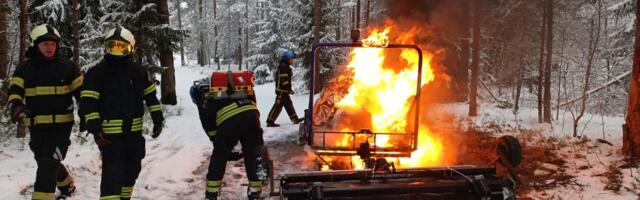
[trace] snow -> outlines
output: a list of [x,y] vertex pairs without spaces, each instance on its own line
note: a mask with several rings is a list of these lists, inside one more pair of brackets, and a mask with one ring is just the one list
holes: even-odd
[[[176,67],[176,89],[179,103],[175,106],[163,106],[166,118],[166,124],[162,135],[155,139],[145,136],[147,140],[146,147],[147,154],[142,163],[143,168],[134,189],[133,199],[203,199],[205,189],[205,179],[212,147],[201,127],[195,106],[191,101],[188,92],[193,80],[199,79],[209,74],[213,69],[194,66]],[[283,126],[276,128],[267,128],[264,124],[275,98],[273,82],[265,85],[257,86],[258,105],[261,115],[260,119],[265,129],[264,137],[267,144],[272,150],[272,156],[285,158],[282,163],[276,163],[276,169],[283,165],[288,171],[302,169],[296,162],[305,162],[308,156],[305,150],[296,144],[298,126],[292,124],[284,111],[276,122]],[[26,144],[28,140],[13,139],[4,144],[4,148],[0,151],[0,164],[6,167],[0,167],[0,199],[30,199],[33,181],[35,180],[36,162],[32,159],[33,155]],[[93,141],[82,143],[74,136],[81,133],[74,132],[71,137],[72,143],[69,149],[67,157],[63,163],[69,168],[75,179],[78,189],[72,199],[98,199],[101,170],[101,162],[98,149]],[[242,161],[228,162],[224,187],[221,194],[224,199],[242,199],[245,195],[247,182]],[[292,97],[298,115],[302,116],[306,103],[306,95]],[[181,66],[179,62],[174,66]]]
[[[153,139],[146,135],[146,156],[143,161],[143,167],[133,193],[133,199],[152,199],[156,200],[171,199],[203,199],[205,189],[205,179],[212,147],[201,127],[196,110],[189,97],[188,90],[194,80],[207,76],[213,68],[200,67],[189,63],[184,67],[176,67],[176,89],[178,97],[178,104],[174,106],[164,106],[166,121],[165,129],[160,137]],[[613,146],[588,141],[585,148],[569,146],[558,151],[568,159],[567,172],[577,176],[576,181],[587,186],[583,188],[569,187],[545,191],[535,191],[527,195],[536,199],[638,199],[635,195],[622,189],[619,195],[604,189],[604,177],[596,175],[607,171],[607,166],[622,159],[619,152],[621,144],[621,125],[624,121],[622,117],[605,117],[588,115],[583,118],[579,131],[589,138],[603,138],[613,142]],[[291,123],[284,111],[276,122],[283,126],[275,128],[267,128],[264,124],[275,97],[273,82],[256,87],[261,121],[265,130],[264,137],[275,165],[276,177],[279,173],[314,169],[313,156],[306,147],[301,147],[296,144],[298,126]],[[521,130],[538,130],[549,136],[555,136],[561,138],[569,137],[571,133],[571,123],[570,115],[561,113],[562,120],[556,120],[549,126],[538,125],[536,117],[536,109],[523,109],[517,116],[509,109],[501,109],[488,104],[481,104],[478,117],[470,119],[465,117],[467,111],[466,104],[449,104],[439,106],[431,112],[437,113],[429,116],[443,116],[444,112],[461,120],[470,122],[466,125],[485,129],[489,123],[499,124],[502,133],[516,134]],[[12,139],[0,144],[4,147],[0,151],[0,180],[0,199],[29,199],[35,177],[36,165],[31,152],[26,144],[29,139]],[[101,162],[98,149],[92,140],[84,143],[76,136],[81,133],[73,132],[71,145],[64,163],[74,176],[79,191],[70,199],[98,199],[101,170]],[[234,161],[228,163],[221,195],[222,199],[244,199],[247,182],[242,161]],[[308,102],[307,96],[303,94],[292,97],[298,115],[302,116]],[[637,170],[622,170],[624,186],[629,186],[633,179],[632,175],[638,176]],[[557,165],[546,164],[534,173],[539,174],[558,169]],[[579,166],[591,166],[587,169],[579,170]],[[176,58],[176,66],[182,66]]]

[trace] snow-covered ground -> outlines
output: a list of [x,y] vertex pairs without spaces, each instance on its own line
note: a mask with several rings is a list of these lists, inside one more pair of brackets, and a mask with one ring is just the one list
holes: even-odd
[[[147,140],[146,147],[147,154],[143,161],[143,168],[134,189],[133,199],[203,199],[205,188],[205,178],[212,146],[202,129],[198,117],[196,108],[189,98],[188,90],[194,80],[210,75],[211,69],[190,66],[176,68],[176,87],[179,103],[175,106],[164,106],[163,109],[167,117],[162,135],[155,139],[146,136]],[[0,187],[0,199],[4,200],[17,199],[30,199],[36,166],[32,153],[26,144],[28,139],[13,139],[3,144],[0,153]],[[64,163],[70,170],[74,176],[78,189],[72,199],[82,200],[87,199],[98,199],[101,170],[101,162],[98,149],[92,140],[82,143],[75,137],[80,133],[74,132],[72,138],[72,143]],[[272,149],[272,157],[281,158],[274,166],[279,169],[297,170],[304,166],[298,165],[298,160],[308,158],[303,148],[295,144],[298,126],[291,123],[284,111],[277,120],[282,126],[278,128],[265,128],[264,137],[268,146]],[[225,185],[222,191],[222,199],[240,199],[244,198],[247,182],[242,161],[229,162],[225,179]],[[266,122],[266,116],[274,101],[275,96],[273,84],[267,84],[256,87],[262,124]],[[298,115],[302,116],[305,106],[307,96],[294,96],[293,99]],[[299,161],[303,163],[310,163],[305,161]]]
[[[188,90],[193,81],[208,75],[212,69],[193,66],[182,67],[177,63],[176,72],[178,104],[174,106],[164,106],[166,121],[165,129],[159,138],[153,139],[147,136],[146,150],[147,154],[143,161],[143,167],[133,193],[133,199],[151,199],[156,200],[171,199],[203,199],[205,188],[205,178],[212,146],[201,128],[196,109],[189,97]],[[621,133],[620,126],[623,121],[621,117],[602,117],[586,115],[583,122],[592,119],[582,133],[590,138],[602,138],[603,131],[607,140],[612,142],[614,146],[593,142],[587,143],[587,148],[564,147],[559,152],[568,159],[567,172],[578,176],[576,180],[587,187],[580,188],[572,187],[560,188],[547,191],[533,191],[529,196],[539,199],[638,199],[635,195],[622,189],[621,194],[616,194],[604,189],[603,176],[596,176],[608,170],[606,166],[622,159],[618,151],[621,145]],[[307,149],[296,145],[298,126],[290,123],[285,111],[280,116],[277,122],[283,126],[276,128],[266,128],[264,124],[275,97],[273,84],[256,86],[261,119],[265,131],[264,138],[274,161],[275,174],[290,171],[309,170],[315,167],[312,161],[313,157]],[[36,164],[24,139],[13,139],[1,144],[0,153],[0,200],[29,199],[35,175]],[[98,150],[93,141],[83,142],[76,137],[77,132],[72,135],[72,144],[65,162],[74,176],[79,191],[71,198],[77,200],[98,199],[101,170],[101,162]],[[548,136],[566,137],[571,135],[571,122],[569,118],[554,121],[551,127],[538,125],[535,118],[535,110],[523,110],[517,118],[510,110],[504,110],[485,105],[480,108],[480,115],[466,125],[478,127],[501,127],[501,132],[514,133],[518,130],[537,130]],[[242,161],[228,162],[221,199],[244,199],[247,182]],[[442,106],[432,112],[445,112],[449,114],[431,116],[452,116],[463,120],[467,110],[465,104],[451,104]],[[298,115],[302,116],[308,100],[306,95],[292,96]],[[623,181],[626,187],[633,181],[632,174],[638,176],[637,170],[623,170]],[[488,124],[496,124],[499,126],[485,126]],[[575,156],[579,152],[583,157]]]

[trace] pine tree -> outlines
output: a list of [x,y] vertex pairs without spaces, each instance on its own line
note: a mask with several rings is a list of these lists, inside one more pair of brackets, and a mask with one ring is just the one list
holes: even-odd
[[70,22],[72,18],[71,6],[68,1],[57,1],[35,0],[30,2],[28,9],[30,21],[33,27],[42,24],[46,23],[56,28],[61,33],[61,41],[58,50],[66,57],[72,57],[72,51],[73,42],[72,35],[72,27]]
[[85,0],[83,5],[81,5],[80,14],[80,58],[78,64],[84,68],[93,66],[103,57],[103,38],[105,30],[101,24],[101,18],[104,14],[104,8],[103,8],[100,0]]
[[9,45],[7,39],[7,14],[10,10],[9,8],[6,0],[0,0],[0,79],[5,79],[7,75],[7,66],[9,62],[8,61],[8,53]]
[[248,61],[253,63],[255,67],[253,69],[257,84],[264,84],[262,83],[273,81],[273,71],[274,73],[278,62],[278,52],[275,51],[282,42],[282,37],[278,34],[279,30],[278,27],[280,5],[279,1],[275,0],[263,1],[263,8],[260,8],[265,15],[255,22],[250,25],[250,27],[258,29],[260,31],[255,32],[255,37],[250,42],[251,49],[249,51],[250,56],[248,57]]

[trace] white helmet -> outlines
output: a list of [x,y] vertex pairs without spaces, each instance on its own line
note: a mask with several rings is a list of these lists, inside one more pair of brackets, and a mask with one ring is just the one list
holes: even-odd
[[32,46],[35,46],[39,43],[47,40],[54,41],[57,43],[59,42],[61,38],[59,33],[54,27],[47,24],[42,24],[33,28],[33,29],[30,35],[30,41]]
[[118,25],[117,27],[108,31],[105,36],[105,49],[106,53],[118,56],[122,56],[131,54],[135,45],[135,40],[133,34],[128,30]]

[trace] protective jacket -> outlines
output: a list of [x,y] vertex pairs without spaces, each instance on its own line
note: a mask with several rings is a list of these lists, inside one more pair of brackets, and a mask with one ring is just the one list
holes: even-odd
[[17,67],[10,82],[8,103],[21,103],[25,102],[25,107],[28,112],[24,120],[25,124],[31,127],[44,127],[71,126],[74,122],[73,111],[74,109],[72,97],[79,98],[79,88],[83,83],[83,77],[78,66],[71,61],[59,55],[50,60],[46,59],[32,46],[27,54],[30,59],[23,63]]
[[226,164],[230,157],[233,148],[239,142],[241,143],[247,177],[249,180],[248,195],[249,199],[253,199],[260,194],[262,183],[258,174],[264,167],[259,166],[262,159],[259,154],[259,150],[263,149],[262,131],[259,121],[259,114],[256,104],[255,94],[253,91],[253,83],[252,76],[242,72],[238,73],[230,73],[222,74],[214,72],[212,76],[208,94],[204,103],[204,112],[200,112],[204,127],[214,145],[207,175],[207,183],[205,197],[208,199],[216,199],[222,185],[225,172]]
[[276,93],[292,93],[291,79],[292,75],[292,69],[291,69],[289,64],[285,61],[281,61],[278,67],[277,74],[276,72],[277,77],[275,77],[276,79]]
[[87,123],[87,130],[92,133],[96,133],[101,131],[105,134],[118,134],[142,131],[144,108],[143,99],[146,105],[155,125],[163,122],[163,118],[159,101],[156,96],[156,85],[150,80],[146,69],[139,64],[132,62],[129,56],[120,57],[107,54],[101,62],[87,71],[85,84],[81,94],[81,108]]

